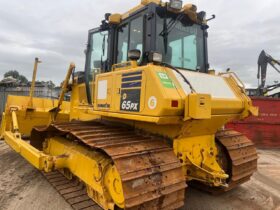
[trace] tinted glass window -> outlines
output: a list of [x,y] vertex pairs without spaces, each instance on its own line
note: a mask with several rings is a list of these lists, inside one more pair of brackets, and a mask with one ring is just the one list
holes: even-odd
[[187,17],[178,20],[177,15],[173,14],[167,12],[162,9],[157,11],[157,23],[156,27],[157,31],[157,50],[163,54],[163,58],[164,62],[172,65],[175,67],[182,68],[195,71],[203,71],[205,67],[204,40],[204,33],[200,25],[192,23]]
[[90,47],[91,45],[90,51],[91,49],[90,58],[90,67],[91,71],[95,69],[100,69],[103,63],[107,60],[108,36],[108,32],[106,31],[102,32],[97,32],[92,34],[91,36],[91,40]]
[[142,53],[143,43],[143,20],[142,16],[140,17],[135,19],[131,21],[130,26],[130,39],[129,50],[139,49]]
[[128,51],[130,50],[137,49],[141,51],[142,53],[143,49],[143,17],[141,16],[137,18],[132,20],[129,24],[126,24],[120,27],[118,31],[118,44],[117,59],[117,63],[125,62],[128,61]]
[[118,33],[118,44],[117,59],[117,63],[121,63],[122,62],[127,61],[128,49],[128,35],[129,29],[128,31],[129,25],[127,24],[119,28]]

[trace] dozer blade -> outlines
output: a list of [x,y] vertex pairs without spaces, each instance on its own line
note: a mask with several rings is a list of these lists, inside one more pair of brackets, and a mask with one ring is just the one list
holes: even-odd
[[[6,103],[5,114],[5,122],[2,122],[5,124],[5,128],[2,128],[2,132],[12,130],[12,125],[11,111],[15,111],[17,115],[17,119],[19,127],[19,132],[23,137],[29,137],[32,129],[35,126],[43,125],[47,125],[51,123],[53,117],[51,112],[48,112],[53,108],[57,107],[58,100],[49,99],[41,98],[32,98],[32,107],[30,107],[30,97],[26,96],[15,96],[9,95]],[[64,122],[69,121],[70,103],[68,102],[63,102],[62,106],[57,119],[57,122]]]

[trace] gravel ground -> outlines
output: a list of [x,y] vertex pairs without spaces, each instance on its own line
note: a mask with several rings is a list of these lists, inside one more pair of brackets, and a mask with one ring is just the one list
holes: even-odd
[[[259,150],[259,157],[258,172],[256,172],[250,181],[235,189],[222,195],[216,196],[211,195],[188,187],[186,194],[186,204],[183,210],[251,210],[280,210],[280,150]],[[36,169],[31,166],[21,157],[9,148],[5,143],[0,141],[0,210],[68,210],[72,209],[49,184]]]

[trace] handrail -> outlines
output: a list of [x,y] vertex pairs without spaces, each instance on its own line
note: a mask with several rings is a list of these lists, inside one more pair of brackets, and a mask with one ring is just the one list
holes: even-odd
[[245,85],[244,84],[240,79],[235,72],[223,72],[218,74],[221,76],[228,75],[229,75],[233,77],[236,81],[238,85],[242,85],[238,87],[242,88],[245,92]]

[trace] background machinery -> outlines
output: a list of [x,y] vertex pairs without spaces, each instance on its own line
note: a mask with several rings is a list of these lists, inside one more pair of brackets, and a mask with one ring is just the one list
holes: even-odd
[[258,71],[257,78],[260,80],[258,88],[254,88],[246,89],[247,93],[251,98],[253,105],[259,107],[259,116],[252,116],[244,120],[236,120],[228,123],[226,127],[240,132],[244,134],[253,141],[255,145],[259,148],[267,148],[265,149],[274,148],[280,148],[280,142],[279,140],[280,132],[280,85],[275,77],[275,84],[266,85],[267,68],[269,63],[279,74],[280,70],[276,66],[280,66],[280,62],[262,50],[259,56],[258,61]]
[[258,88],[259,90],[259,95],[264,95],[270,97],[280,97],[280,84],[268,85],[270,86],[265,87],[267,71],[267,67],[269,63],[279,74],[280,72],[280,71],[276,66],[276,65],[280,66],[280,61],[279,61],[275,59],[264,51],[263,49],[259,56],[258,61],[258,73],[257,78],[260,79],[261,79],[261,83]]
[[[75,66],[73,62],[69,67],[60,98],[58,101],[28,97],[9,96],[1,127],[1,135],[7,143],[38,169],[44,171],[47,178],[52,184],[75,209],[93,208],[95,202],[104,209],[177,209],[184,205],[186,181],[198,187],[212,192],[223,192],[229,190],[250,179],[257,166],[257,154],[253,143],[241,133],[222,129],[225,124],[232,120],[245,118],[252,114],[257,115],[258,111],[252,104],[250,98],[246,96],[244,86],[235,74],[230,72],[218,75],[209,70],[207,51],[207,22],[204,12],[197,12],[196,6],[191,4],[184,5],[178,0],[172,0],[166,3],[158,0],[142,0],[141,4],[124,14],[106,14],[101,26],[89,31],[86,55],[85,72],[74,72]],[[63,96],[67,91],[71,91],[71,102],[63,102]]]

